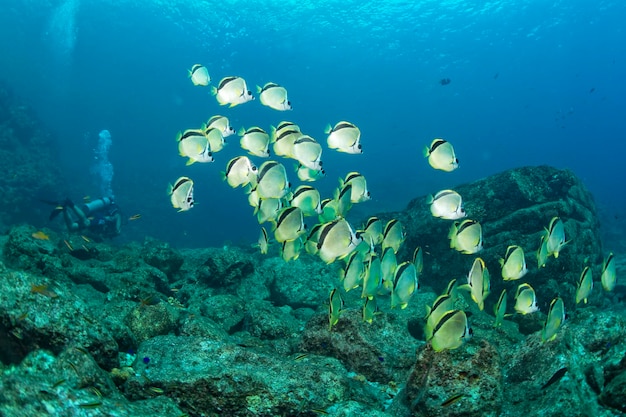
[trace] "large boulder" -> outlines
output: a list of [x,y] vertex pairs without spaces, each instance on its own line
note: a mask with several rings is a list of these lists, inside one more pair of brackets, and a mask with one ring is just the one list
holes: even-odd
[[[412,200],[405,211],[380,215],[382,219],[397,218],[402,222],[407,235],[406,240],[398,255],[398,259],[410,259],[416,246],[425,247],[424,270],[420,283],[430,286],[438,293],[442,292],[450,279],[466,277],[476,256],[480,256],[486,263],[491,275],[491,296],[487,301],[485,310],[491,311],[502,289],[507,288],[511,300],[519,283],[528,282],[536,290],[540,306],[545,309],[555,294],[561,294],[568,308],[573,307],[576,284],[585,263],[592,266],[594,274],[598,278],[603,255],[599,232],[599,223],[593,198],[579,179],[570,170],[561,170],[545,166],[514,169],[453,188],[462,196],[468,218],[478,221],[483,227],[484,249],[476,255],[464,255],[449,247],[448,233],[453,222],[432,217],[426,196]],[[544,268],[538,268],[536,253],[540,243],[540,238],[554,216],[559,216],[565,224],[566,238],[569,242],[556,259],[551,257]],[[509,245],[520,245],[524,250],[529,273],[520,281],[504,282],[501,277],[499,260],[504,256]]]

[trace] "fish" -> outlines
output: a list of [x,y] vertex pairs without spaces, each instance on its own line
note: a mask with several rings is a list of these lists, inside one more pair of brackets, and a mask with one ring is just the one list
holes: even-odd
[[193,181],[190,178],[182,176],[176,180],[173,186],[169,184],[168,193],[171,197],[171,203],[173,207],[179,209],[179,212],[191,209],[195,204],[193,195],[194,185]]
[[307,182],[312,182],[324,177],[325,175],[325,171],[323,168],[319,170],[314,170],[304,166],[302,164],[298,164],[296,168],[297,175],[300,181]]
[[294,148],[295,141],[303,135],[298,126],[290,122],[281,122],[277,128],[272,128],[271,141],[273,150],[276,155],[295,159]]
[[230,76],[222,79],[217,87],[213,87],[212,90],[213,95],[215,95],[217,100],[220,105],[229,105],[232,107],[255,99],[254,98],[250,90],[248,90],[245,80],[242,77]]
[[73,247],[68,240],[65,240],[63,241],[65,245],[69,250],[71,253],[74,249]]
[[247,156],[238,156],[229,161],[226,167],[226,171],[222,172],[222,177],[233,189],[241,186],[245,186],[251,183],[256,184],[258,169]]
[[294,359],[294,361],[301,361],[309,356],[308,355],[307,353],[306,353],[305,353],[297,355]]
[[379,314],[379,309],[378,311],[377,303],[375,298],[366,298],[363,307],[362,311],[362,315],[363,321],[369,324],[373,323],[373,317],[377,314]]
[[308,235],[304,245],[306,252],[312,255],[316,255],[318,252],[317,246],[319,239],[319,235],[323,224],[319,223],[321,224],[314,225],[311,229]]
[[460,222],[456,222],[452,225],[448,236],[450,239],[450,247],[464,254],[474,254],[480,252],[483,248],[482,227],[478,221],[467,219]]
[[344,303],[340,293],[335,288],[331,290],[329,298],[329,331],[331,331],[333,326],[337,324],[341,313],[343,309]]
[[366,270],[365,264],[363,259],[363,255],[358,251],[354,251],[346,258],[347,262],[344,268],[341,272],[341,281],[346,292],[356,288],[362,283]]
[[205,125],[202,126],[202,130],[205,131],[210,128],[215,128],[219,130],[224,138],[235,134],[235,129],[231,126],[227,117],[219,115],[215,115],[210,118]]
[[328,264],[332,263],[337,259],[342,259],[350,254],[361,243],[362,239],[360,236],[357,236],[352,227],[345,219],[340,218],[323,225],[320,230],[319,239],[317,245],[318,253],[321,259]]
[[288,98],[287,90],[283,87],[273,82],[269,82],[264,85],[264,87],[257,86],[257,91],[259,94],[259,98],[262,104],[273,109],[281,111],[292,110],[292,106]]
[[328,147],[331,149],[336,149],[337,151],[352,154],[360,154],[363,152],[360,140],[361,133],[359,128],[352,123],[345,121],[339,121],[333,128],[329,123],[326,127],[325,132],[328,135],[327,140]]
[[432,216],[448,220],[457,220],[466,217],[466,213],[463,207],[462,197],[456,191],[450,190],[441,190],[433,196],[427,197],[427,204],[430,204],[430,209]]
[[468,275],[468,283],[458,287],[470,291],[471,297],[478,306],[481,311],[484,309],[484,301],[490,292],[490,278],[488,270],[484,262],[481,258],[476,258],[474,261],[472,266]]
[[400,247],[404,241],[406,237],[403,227],[400,221],[396,219],[391,219],[386,225],[383,232],[382,250],[384,251],[385,248],[390,247],[394,250],[394,253],[397,253]]
[[92,401],[94,402],[83,403],[79,403],[78,406],[79,408],[86,409],[93,409],[98,408],[104,404],[100,401]]
[[465,312],[461,310],[451,310],[444,313],[434,328],[432,336],[429,340],[434,351],[438,352],[449,349],[455,349],[461,346],[463,342],[469,340],[472,336],[473,332],[468,322]]
[[140,214],[135,214],[131,216],[127,219],[130,221],[134,221],[139,219],[143,216]]
[[352,185],[351,192],[351,196],[350,201],[353,203],[358,203],[370,200],[371,199],[371,195],[367,188],[367,184],[366,180],[364,176],[357,172],[349,172],[343,181],[340,181],[340,187],[342,188],[348,185]]
[[563,247],[569,242],[565,240],[565,234],[564,225],[562,221],[559,217],[553,217],[550,222],[549,227],[547,230],[547,248],[548,256],[553,256],[556,258],[558,258],[560,252],[563,248]]
[[428,160],[429,164],[435,169],[450,172],[458,168],[459,165],[452,145],[444,139],[437,138],[432,141],[430,147],[426,147],[424,151],[424,155]]
[[540,245],[537,251],[536,257],[537,257],[538,264],[538,268],[546,267],[545,266],[548,258],[547,241],[547,235],[542,235],[540,241]]
[[587,303],[589,295],[591,294],[593,287],[592,271],[588,265],[583,270],[580,277],[578,281],[576,292],[576,304],[580,303],[580,301],[584,301],[585,305]]
[[256,190],[260,199],[273,198],[283,198],[288,192],[290,187],[285,168],[283,165],[275,161],[270,160],[263,163],[259,168],[258,180]]
[[325,198],[321,201],[320,205],[322,212],[318,217],[319,223],[325,223],[330,222],[342,217],[338,215],[337,203],[336,199]]
[[299,237],[293,240],[283,241],[281,248],[281,256],[284,261],[287,262],[298,259],[304,244],[301,237]]
[[524,315],[529,314],[540,310],[536,301],[536,295],[534,290],[528,283],[523,283],[518,286],[515,297],[515,304],[514,308],[517,313]]
[[212,153],[215,153],[220,151],[224,148],[225,144],[224,136],[222,134],[221,129],[217,128],[210,127],[206,129],[205,128],[204,133],[209,143],[209,147]]
[[264,158],[270,157],[269,147],[270,137],[264,130],[258,127],[252,127],[246,130],[242,127],[237,134],[241,136],[240,143],[242,149],[246,150],[249,154]]
[[319,191],[313,187],[308,185],[301,185],[294,191],[290,202],[291,206],[299,207],[302,211],[304,216],[311,216],[322,213],[321,204],[321,197]]
[[607,258],[603,262],[601,276],[601,283],[604,290],[608,292],[613,291],[616,285],[616,270],[614,258],[614,254],[610,253]]
[[40,284],[42,285],[31,284],[31,287],[30,292],[33,294],[38,294],[51,298],[57,298],[58,296],[59,295],[49,288],[48,284]]
[[313,170],[320,170],[322,167],[321,154],[322,156],[322,147],[317,141],[310,136],[306,135],[301,135],[293,142],[293,157],[302,165]]
[[215,161],[214,160],[209,142],[203,130],[199,130],[189,129],[177,135],[179,153],[181,156],[189,158],[186,165],[190,165],[196,162],[206,163]]
[[207,68],[200,64],[194,64],[188,72],[190,78],[194,86],[208,86],[211,79],[208,72]]
[[514,245],[508,247],[504,258],[500,260],[502,278],[506,281],[513,280],[517,280],[525,276],[528,271],[525,260],[524,251],[520,246]]
[[459,393],[454,395],[453,395],[441,403],[441,407],[447,407],[459,401],[464,397],[467,395],[463,393]]
[[563,367],[555,372],[551,378],[543,385],[542,384],[541,390],[544,390],[551,385],[557,382],[567,373],[568,369],[567,367]]
[[507,293],[506,289],[503,289],[498,300],[498,301],[494,307],[494,311],[495,317],[494,327],[499,327],[501,326],[506,315],[507,301],[507,296],[506,298]]
[[352,184],[348,184],[344,186],[335,190],[334,199],[331,205],[326,207],[332,207],[334,210],[334,216],[323,211],[325,217],[334,217],[328,220],[332,220],[335,218],[343,218],[347,217],[348,212],[352,207]]
[[259,224],[274,221],[278,216],[280,212],[283,208],[283,200],[275,198],[268,198],[259,200],[258,205],[255,209],[254,213],[257,217]]
[[259,237],[257,243],[260,250],[261,254],[266,254],[268,253],[269,245],[269,240],[267,232],[265,228],[261,226],[261,229]]
[[382,250],[381,266],[383,286],[389,293],[392,290],[395,273],[398,264],[397,261],[396,253],[392,247],[388,247]]
[[433,331],[436,325],[446,312],[454,310],[454,298],[450,294],[444,293],[437,297],[431,306],[426,308],[426,323],[424,329],[425,340],[430,340],[433,334]]
[[286,241],[295,240],[307,231],[304,222],[302,209],[295,207],[288,207],[286,208],[282,209],[278,216],[274,225],[274,237],[276,241],[282,243]]
[[383,223],[379,218],[374,216],[369,218],[365,224],[361,233],[362,238],[373,245],[378,245],[382,243],[383,239]]
[[373,299],[378,293],[382,284],[382,270],[381,259],[376,253],[372,253],[369,257],[363,279],[363,289],[361,294],[361,298]]
[[541,337],[543,342],[548,342],[554,340],[558,331],[565,321],[566,317],[565,309],[563,301],[560,297],[557,297],[551,301],[547,317],[542,330]]
[[406,308],[410,299],[418,289],[419,285],[418,281],[417,272],[413,263],[409,261],[405,261],[396,267],[394,274],[393,288],[391,294],[391,308],[398,306],[402,309]]
[[31,234],[32,237],[37,240],[50,240],[49,235],[48,235],[42,231],[38,231]]
[[419,246],[414,250],[412,262],[415,266],[417,273],[418,276],[422,273],[423,269],[423,252],[421,246]]

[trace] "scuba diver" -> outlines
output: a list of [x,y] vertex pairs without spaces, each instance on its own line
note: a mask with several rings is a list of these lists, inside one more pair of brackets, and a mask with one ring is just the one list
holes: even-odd
[[55,218],[62,212],[68,231],[84,231],[93,237],[97,240],[102,240],[105,238],[112,238],[119,235],[121,230],[121,215],[118,207],[111,197],[103,197],[78,206],[68,199],[62,205],[57,205],[50,215],[50,220]]

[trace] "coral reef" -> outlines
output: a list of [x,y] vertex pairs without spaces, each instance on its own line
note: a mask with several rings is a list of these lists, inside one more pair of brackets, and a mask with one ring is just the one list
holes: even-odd
[[[44,230],[45,239],[30,225],[14,226],[0,241],[0,414],[10,416],[61,415],[59,409],[75,415],[303,416],[508,416],[529,415],[614,416],[624,412],[626,377],[626,321],[620,281],[615,295],[596,288],[588,304],[573,308],[573,287],[584,257],[597,269],[601,250],[593,204],[580,182],[568,172],[540,166],[511,171],[457,188],[467,201],[468,213],[484,223],[485,240],[484,258],[492,269],[492,293],[503,287],[496,261],[510,242],[524,246],[530,265],[539,233],[556,213],[564,219],[569,242],[559,259],[551,259],[543,270],[532,267],[527,280],[537,289],[541,310],[530,315],[508,317],[495,329],[491,306],[497,298],[493,294],[482,312],[471,299],[458,298],[456,307],[467,312],[474,337],[454,351],[435,352],[422,334],[426,309],[450,279],[466,276],[473,257],[450,250],[446,236],[450,222],[433,219],[422,199],[414,200],[405,212],[380,216],[401,218],[409,235],[399,259],[407,259],[417,244],[427,249],[421,288],[405,309],[389,309],[389,297],[378,297],[379,310],[371,324],[362,320],[360,290],[343,293],[346,305],[337,324],[328,330],[328,293],[338,282],[338,264],[326,265],[315,257],[304,255],[292,262],[233,246],[198,249],[177,249],[153,239],[118,247]],[[542,342],[540,332],[546,318],[547,302],[558,292],[566,299],[569,317],[552,342]],[[624,274],[623,263],[618,263],[618,275]]]

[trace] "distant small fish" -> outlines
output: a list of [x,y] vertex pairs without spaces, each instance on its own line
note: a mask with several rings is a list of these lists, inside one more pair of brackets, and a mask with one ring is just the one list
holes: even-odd
[[43,232],[42,231],[38,231],[31,234],[31,235],[34,239],[41,240],[49,240],[49,236]]
[[130,221],[134,221],[139,219],[143,216],[140,214],[135,214],[131,216],[127,219]]
[[80,235],[80,236],[85,242],[89,243],[92,241],[89,238],[83,235]]
[[69,250],[72,251],[74,250],[73,246],[67,241],[69,240],[64,240],[64,243]]
[[37,293],[43,295],[47,297],[54,298],[58,297],[58,294],[57,294],[53,291],[49,289],[47,284],[43,284],[39,285],[32,284],[30,292],[34,294],[35,293]]
[[551,385],[557,382],[567,373],[568,369],[567,367],[564,367],[555,372],[555,373],[540,389],[544,390]]
[[465,395],[464,393],[458,393],[460,394],[456,394],[450,397],[443,402],[441,403],[441,407],[447,407],[461,400]]
[[499,75],[499,73],[496,73],[493,77],[494,79],[498,79]]
[[83,201],[86,203],[90,201],[91,199],[92,198],[88,195],[87,195],[83,197]]
[[157,395],[161,395],[164,394],[164,390],[158,387],[149,387],[149,391]]
[[443,86],[447,85],[451,83],[451,80],[448,78],[444,78],[440,80],[439,83]]
[[95,401],[93,402],[77,404],[79,408],[88,409],[94,409],[99,407],[102,406],[103,403],[100,401]]
[[295,357],[294,360],[296,361],[300,361],[304,359],[309,355],[305,353],[306,354],[301,354]]
[[594,92],[595,91],[595,87],[592,87],[589,91],[590,94]]

